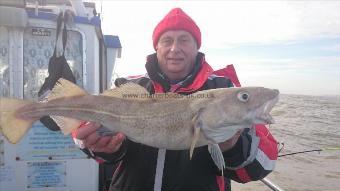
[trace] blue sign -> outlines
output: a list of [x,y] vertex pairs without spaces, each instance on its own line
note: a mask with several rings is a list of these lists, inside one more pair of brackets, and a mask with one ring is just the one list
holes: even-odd
[[88,157],[74,144],[72,137],[68,135],[66,136],[61,133],[62,132],[56,131],[52,131],[47,128],[41,123],[37,121],[32,127],[23,139],[19,142],[17,149],[17,160],[42,160],[63,159],[61,160],[70,159],[75,159],[84,158]]
[[0,168],[0,182],[10,182],[15,180],[14,169],[12,166],[3,166],[1,167]]
[[27,188],[32,188],[53,187],[66,187],[66,162],[29,162],[27,163],[28,167],[28,171],[27,178],[28,181]]

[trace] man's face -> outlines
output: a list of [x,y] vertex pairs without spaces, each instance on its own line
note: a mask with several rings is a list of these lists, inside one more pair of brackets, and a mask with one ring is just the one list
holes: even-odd
[[168,31],[162,34],[160,38],[156,47],[157,54],[157,58],[159,63],[159,66],[162,71],[168,78],[172,80],[181,79],[188,75],[192,69],[195,62],[198,51],[196,42],[192,35],[189,32],[181,30],[171,30],[173,31]]

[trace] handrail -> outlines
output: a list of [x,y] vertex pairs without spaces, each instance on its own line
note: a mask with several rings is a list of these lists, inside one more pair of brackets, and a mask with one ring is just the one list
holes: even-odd
[[283,189],[282,189],[278,186],[272,182],[267,178],[262,178],[264,179],[259,180],[263,183],[273,191],[283,191]]

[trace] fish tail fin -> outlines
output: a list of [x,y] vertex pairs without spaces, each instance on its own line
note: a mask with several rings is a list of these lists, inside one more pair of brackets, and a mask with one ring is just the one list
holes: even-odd
[[8,139],[8,141],[14,144],[18,142],[26,133],[32,125],[37,119],[27,119],[19,118],[17,114],[19,109],[26,105],[33,103],[33,102],[25,100],[23,100],[12,98],[5,98],[1,97],[0,100],[0,133],[2,130],[2,134]]

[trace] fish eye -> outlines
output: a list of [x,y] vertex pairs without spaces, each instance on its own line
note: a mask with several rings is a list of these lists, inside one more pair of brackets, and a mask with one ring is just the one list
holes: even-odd
[[248,92],[239,92],[237,95],[237,97],[240,101],[245,102],[247,102],[249,100],[249,96],[250,97]]

